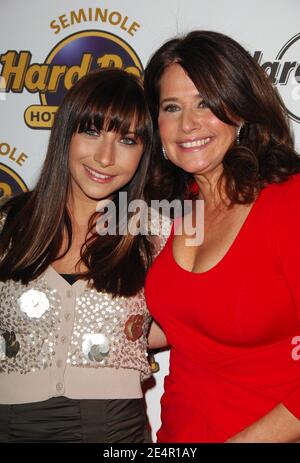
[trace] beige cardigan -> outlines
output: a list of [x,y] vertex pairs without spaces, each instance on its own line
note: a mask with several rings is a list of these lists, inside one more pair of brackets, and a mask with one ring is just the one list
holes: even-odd
[[[50,266],[42,275],[27,285],[10,280],[5,283],[0,281],[0,404],[13,404],[40,401],[57,396],[64,396],[76,399],[97,399],[138,398],[142,396],[141,380],[150,375],[150,370],[147,358],[147,341],[146,336],[149,326],[150,318],[145,302],[143,291],[130,298],[121,297],[113,298],[108,294],[98,292],[88,287],[87,282],[80,280],[71,285]],[[159,249],[164,246],[165,236],[160,242]]]

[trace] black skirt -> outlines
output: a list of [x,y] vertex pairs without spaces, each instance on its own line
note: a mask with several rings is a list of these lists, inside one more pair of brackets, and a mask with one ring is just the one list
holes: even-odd
[[45,401],[32,403],[12,405],[0,405],[0,443],[34,442],[39,443],[53,442],[86,443],[147,443],[151,442],[148,428],[143,399],[84,400],[75,400],[64,397],[56,397]]

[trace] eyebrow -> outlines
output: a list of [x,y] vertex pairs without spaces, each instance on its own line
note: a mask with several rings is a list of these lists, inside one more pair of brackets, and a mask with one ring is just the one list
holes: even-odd
[[168,102],[177,101],[178,101],[178,98],[174,97],[170,97],[168,98],[164,98],[164,99],[160,101],[160,104]]
[[[176,97],[167,97],[169,98],[165,98],[160,101],[160,105],[167,102],[176,102],[180,100]],[[200,93],[196,95],[195,94],[195,98],[198,98],[203,99],[202,95]]]

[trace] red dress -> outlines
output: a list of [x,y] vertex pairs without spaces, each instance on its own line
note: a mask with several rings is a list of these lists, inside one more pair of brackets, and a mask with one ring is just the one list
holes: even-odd
[[271,411],[277,404],[282,403],[300,420],[300,343],[300,294],[300,175],[295,175],[282,184],[267,186],[259,195],[238,235],[223,259],[211,269],[198,275],[182,269],[175,261],[172,252],[172,233],[163,251],[150,269],[146,283],[146,297],[150,311],[164,330],[171,347],[170,356],[170,373],[165,379],[165,391],[162,398],[162,425],[157,435],[159,442],[223,442]]

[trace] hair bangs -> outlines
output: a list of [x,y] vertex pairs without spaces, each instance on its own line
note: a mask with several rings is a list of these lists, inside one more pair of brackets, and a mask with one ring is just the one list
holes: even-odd
[[[228,101],[228,89],[229,85],[227,85],[227,92],[224,92],[224,86],[222,80],[222,78],[215,69],[211,67],[210,62],[203,57],[200,62],[193,66],[193,62],[183,63],[181,65],[185,70],[197,89],[198,89],[200,94],[207,106],[215,115],[217,117],[225,123],[232,125],[236,125],[234,121],[234,117],[231,117],[231,112],[229,107],[230,103]],[[199,68],[204,70],[204,72],[199,72]]]
[[133,84],[127,80],[127,82],[120,81],[117,88],[116,82],[106,82],[106,85],[99,85],[87,98],[82,107],[77,113],[74,131],[81,132],[88,129],[92,129],[110,131],[119,133],[123,136],[131,132],[135,133],[139,137],[143,143],[147,143],[151,137],[151,117],[148,110],[143,93],[142,86],[140,89],[136,84],[136,80]]

